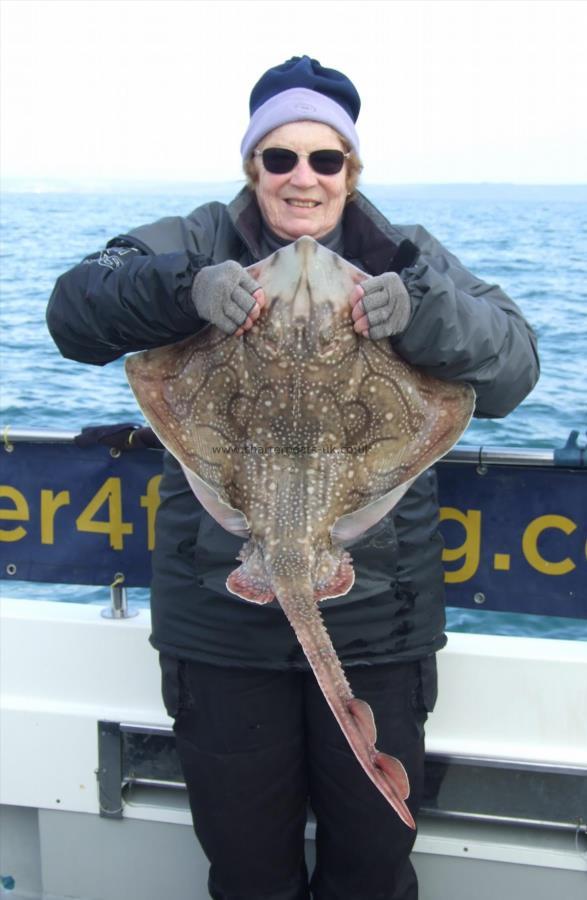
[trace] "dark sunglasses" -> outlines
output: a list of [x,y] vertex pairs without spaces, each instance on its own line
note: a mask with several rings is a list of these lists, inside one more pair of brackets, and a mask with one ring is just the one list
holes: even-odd
[[300,157],[307,158],[311,167],[318,175],[336,175],[342,170],[345,161],[351,154],[333,149],[317,150],[308,154],[295,152],[289,149],[276,147],[263,150],[255,150],[253,155],[262,157],[264,167],[270,174],[285,174],[291,172],[298,163]]

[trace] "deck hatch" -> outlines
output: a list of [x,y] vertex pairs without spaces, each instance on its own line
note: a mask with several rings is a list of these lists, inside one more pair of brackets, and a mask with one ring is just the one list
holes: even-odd
[[[515,762],[497,759],[429,754],[426,759],[425,784],[420,817],[426,817],[572,830],[587,834],[587,770],[582,768],[546,766],[528,762]],[[153,790],[174,788],[185,789],[172,729],[165,727],[103,721],[98,723],[100,762],[98,777],[100,785],[101,816],[120,817],[123,813],[125,795],[135,786]]]
[[426,760],[425,785],[420,815],[444,818],[510,823],[517,825],[579,830],[587,833],[587,772],[580,768],[544,766],[538,764],[462,757],[445,757],[429,754]]

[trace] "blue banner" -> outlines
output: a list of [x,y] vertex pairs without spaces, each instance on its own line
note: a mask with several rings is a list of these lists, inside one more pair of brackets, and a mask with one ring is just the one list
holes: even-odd
[[[14,442],[11,453],[0,449],[0,578],[41,582],[108,585],[123,576],[126,587],[148,586],[150,578],[150,554],[154,545],[154,524],[158,506],[162,453],[151,450],[139,450],[115,456],[104,446],[81,449],[72,444],[47,444]],[[472,464],[445,462],[438,465],[447,603],[451,606],[587,618],[587,585],[585,555],[585,470],[549,467],[490,465],[480,471]]]
[[585,469],[507,465],[482,466],[480,471],[472,464],[444,462],[438,465],[441,528],[445,542],[443,557],[448,606],[582,618],[587,618],[586,530],[585,525],[587,473]]
[[158,488],[162,464],[162,453],[154,450],[140,450],[113,456],[108,448],[97,446],[81,449],[72,444],[44,444],[13,442],[11,453],[0,449],[0,529],[1,577],[27,581],[97,585],[111,585],[119,575],[124,576],[124,584],[129,587],[148,586],[151,572],[150,552],[154,546],[154,523],[159,501]]

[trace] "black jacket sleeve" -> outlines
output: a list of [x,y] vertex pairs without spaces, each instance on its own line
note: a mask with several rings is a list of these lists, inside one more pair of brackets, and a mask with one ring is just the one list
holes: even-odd
[[155,254],[147,252],[141,242],[126,238],[111,243],[106,249],[89,257],[59,277],[48,304],[47,321],[49,330],[63,356],[80,362],[103,365],[126,353],[175,342],[197,331],[206,324],[197,314],[191,299],[191,285],[196,273],[209,262],[205,256],[188,250]]
[[539,376],[539,366],[536,337],[517,306],[498,286],[485,283],[470,272],[456,258],[419,225],[409,236],[421,250],[417,263],[400,273],[412,302],[412,314],[406,330],[392,341],[396,349],[408,362],[420,367],[429,374],[443,379],[466,381],[476,390],[476,417],[502,417],[512,411],[527,395],[534,386]]

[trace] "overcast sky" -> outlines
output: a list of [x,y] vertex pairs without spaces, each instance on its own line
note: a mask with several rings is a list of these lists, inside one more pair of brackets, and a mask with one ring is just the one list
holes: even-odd
[[239,144],[248,120],[248,97],[252,86],[265,69],[295,55],[309,54],[326,66],[341,69],[353,80],[364,102],[358,123],[366,183],[467,182],[568,183],[587,181],[586,53],[587,3],[582,0],[385,0],[235,0],[1,0],[0,162],[4,178],[107,180],[225,181],[241,178]]

